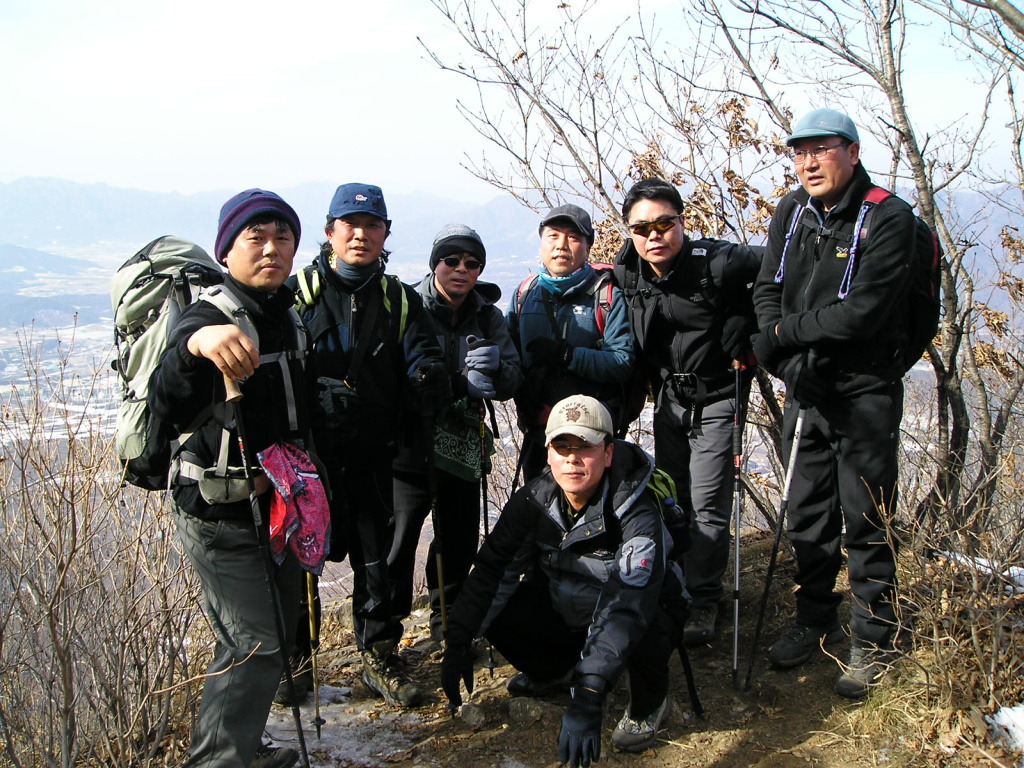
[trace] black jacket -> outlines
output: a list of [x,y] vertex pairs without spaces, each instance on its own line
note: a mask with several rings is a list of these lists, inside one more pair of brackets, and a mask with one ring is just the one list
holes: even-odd
[[[522,370],[519,355],[509,335],[504,316],[495,304],[501,297],[500,287],[490,283],[478,282],[455,313],[444,297],[438,295],[432,273],[415,285],[422,301],[448,370],[455,399],[467,397],[465,360],[468,347],[467,338],[471,336],[489,341],[499,347],[500,355],[499,369],[493,377],[495,400],[509,400],[522,382]],[[403,435],[396,465],[424,469],[426,465],[422,413],[408,414],[403,425]]]
[[[313,359],[319,376],[340,379],[346,377],[357,340],[365,332],[373,334],[354,385],[359,397],[360,411],[357,437],[328,462],[332,466],[335,459],[347,465],[389,462],[395,457],[403,409],[417,407],[413,387],[421,366],[430,361],[441,362],[441,353],[417,293],[391,276],[387,277],[388,291],[382,286],[381,273],[376,274],[354,290],[344,284],[322,254],[314,261],[320,277],[320,292],[315,301],[301,309],[300,313],[311,337]],[[377,314],[372,329],[362,327],[372,302],[378,303]],[[330,444],[327,438],[317,435],[322,454]],[[293,275],[287,284],[294,288],[297,280]]]
[[[904,373],[896,356],[903,344],[902,318],[911,266],[915,257],[915,223],[910,205],[894,196],[875,206],[869,235],[861,238],[855,257],[855,272],[848,296],[840,301],[838,296],[846,269],[855,226],[865,194],[872,185],[869,175],[859,163],[841,201],[828,213],[801,188],[790,193],[779,204],[770,225],[768,249],[753,293],[760,328],[778,324],[778,338],[784,354],[772,373],[783,375],[790,362],[806,350],[815,349],[821,362],[819,370],[842,393],[851,393],[881,381],[895,381]],[[803,213],[786,250],[783,276],[776,282],[787,234],[795,213],[803,205]]]
[[692,373],[700,378],[707,389],[706,403],[732,396],[734,390],[733,360],[723,349],[721,341],[724,323],[729,317],[740,316],[746,318],[751,334],[756,326],[751,289],[760,269],[764,249],[712,239],[691,240],[688,236],[668,275],[659,279],[643,260],[630,239],[626,240],[615,262],[615,276],[626,297],[638,350],[652,377],[653,392],[658,396],[668,375]]
[[[203,415],[205,419],[181,448],[194,457],[198,466],[215,466],[222,439],[222,425],[211,409],[225,401],[223,376],[211,360],[192,355],[186,346],[191,335],[202,327],[230,323],[223,312],[212,304],[199,300],[186,309],[172,330],[169,344],[151,381],[148,402],[153,415],[172,425],[177,433],[187,431]],[[309,438],[311,390],[302,359],[293,359],[288,364],[298,419],[298,430],[288,429],[285,388],[280,365],[262,364],[242,385],[241,416],[246,427],[249,458],[255,466],[257,452],[279,441]],[[259,353],[263,355],[294,348],[296,330],[289,311],[295,296],[286,286],[273,295],[244,286],[229,275],[224,281],[248,311],[259,336]],[[176,503],[184,512],[206,519],[245,519],[253,516],[249,499],[233,503],[209,505],[200,495],[198,485],[194,480],[180,477],[173,482],[172,493]],[[230,442],[229,466],[242,467],[236,434],[233,430]]]
[[451,645],[468,645],[500,610],[518,583],[519,575],[548,586],[552,604],[570,627],[588,628],[589,633],[576,671],[578,675],[597,674],[612,684],[617,679],[632,650],[643,637],[668,585],[666,572],[677,578],[666,564],[670,541],[656,501],[646,489],[654,462],[637,445],[616,440],[612,465],[607,472],[598,493],[574,525],[569,526],[561,510],[563,495],[548,469],[513,495],[476,558],[473,569],[449,615],[447,638]]

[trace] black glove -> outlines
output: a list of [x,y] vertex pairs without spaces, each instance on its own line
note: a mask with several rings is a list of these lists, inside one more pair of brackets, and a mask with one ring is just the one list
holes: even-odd
[[559,737],[559,761],[571,768],[586,768],[599,760],[601,748],[601,725],[603,710],[604,694],[587,688],[577,686],[572,689],[572,701],[563,716],[561,731]]
[[567,368],[573,357],[573,348],[564,341],[557,341],[551,338],[541,337],[530,342],[527,347],[535,365],[540,365],[552,368]]
[[721,340],[722,348],[729,357],[734,360],[743,360],[743,356],[750,344],[750,336],[754,329],[752,319],[742,316],[733,316],[726,319],[723,325]]
[[774,370],[782,351],[774,323],[752,336],[750,340],[754,355],[760,365],[770,371]]
[[452,400],[452,396],[449,376],[444,363],[437,361],[429,361],[418,366],[415,387],[417,393],[426,412],[433,413],[450,404]]
[[788,393],[803,407],[815,407],[825,400],[827,393],[827,385],[818,372],[817,368],[818,364],[808,353],[803,353],[789,366],[784,379]]
[[444,652],[441,667],[441,686],[449,701],[449,705],[453,712],[463,703],[460,688],[460,680],[465,683],[467,694],[472,693],[474,685],[474,654],[471,647],[463,645],[449,645]]

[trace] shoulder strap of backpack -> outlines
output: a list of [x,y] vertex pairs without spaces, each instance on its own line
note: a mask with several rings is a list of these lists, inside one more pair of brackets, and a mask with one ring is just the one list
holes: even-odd
[[311,264],[300,270],[296,275],[296,306],[301,309],[313,305],[319,298],[322,288],[320,273],[315,264]]
[[611,310],[614,285],[613,276],[610,270],[601,270],[593,291],[595,302],[595,320],[599,333],[603,336],[605,331],[607,316]]
[[688,240],[688,257],[693,258],[696,251],[700,251],[704,261],[704,267],[699,278],[699,288],[704,299],[713,309],[717,309],[726,303],[722,292],[715,283],[712,271],[713,250],[715,246],[723,242],[704,238],[696,240]]
[[861,205],[855,225],[845,273],[837,295],[840,300],[845,299],[851,289],[855,266],[857,250],[861,239],[868,235],[872,212],[876,206],[890,197],[892,197],[892,193],[880,187],[872,186],[868,191]]
[[533,288],[539,276],[536,274],[530,274],[519,285],[516,292],[516,309],[517,315],[520,315],[528,294]]
[[219,309],[252,340],[258,349],[259,343],[259,336],[251,317],[238,298],[225,285],[221,284],[201,291],[199,299],[208,302]]
[[[404,285],[397,277],[387,274],[382,274],[381,281],[384,308],[389,314],[393,314],[393,307],[394,303],[399,303],[398,322],[398,341],[402,343],[407,328],[409,305],[409,300]],[[395,294],[395,296],[389,296],[389,292]]]
[[795,198],[794,212],[787,231],[778,269],[773,279],[774,283],[779,284],[784,281],[785,261],[791,241],[803,216],[804,212],[810,201],[809,195],[805,201],[799,203],[799,198]]

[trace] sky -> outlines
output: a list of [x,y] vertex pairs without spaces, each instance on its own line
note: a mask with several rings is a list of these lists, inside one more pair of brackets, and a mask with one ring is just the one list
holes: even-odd
[[[253,186],[280,189],[311,181],[364,181],[401,193],[425,192],[466,202],[485,202],[499,193],[461,167],[467,157],[505,164],[508,160],[484,142],[456,110],[456,100],[477,101],[471,82],[432,63],[417,37],[452,61],[463,49],[429,0],[295,0],[285,3],[231,0],[97,0],[87,3],[64,0],[2,0],[0,10],[0,182],[40,175],[165,192],[235,190]],[[944,125],[970,112],[972,99],[952,97],[953,93],[979,93],[962,71],[954,78],[931,67],[909,93]],[[688,31],[671,26],[679,23],[679,0],[643,0],[644,15],[659,12],[659,34],[681,44]],[[637,10],[620,0],[595,0],[588,18],[609,29]],[[532,0],[531,19],[549,24],[562,0]],[[788,94],[797,113],[812,106],[796,92]],[[573,9],[590,3],[573,0]]]
[[442,48],[452,39],[439,14],[426,0],[293,0],[286,2],[207,0],[98,0],[89,4],[67,0],[4,0],[0,8],[0,110],[0,183],[26,176],[50,176],[158,191],[191,192],[252,186],[281,188],[308,181],[366,181],[401,192],[430,192],[468,201],[497,193],[459,167],[467,150],[479,155],[482,143],[455,110],[456,97],[472,95],[463,79],[430,63],[416,36]]

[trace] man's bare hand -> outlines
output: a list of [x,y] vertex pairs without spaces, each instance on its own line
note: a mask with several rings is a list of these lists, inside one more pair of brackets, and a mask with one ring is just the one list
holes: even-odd
[[186,346],[193,355],[211,360],[224,375],[233,380],[241,381],[252,375],[259,364],[259,352],[254,343],[238,326],[231,324],[204,326],[191,335]]

